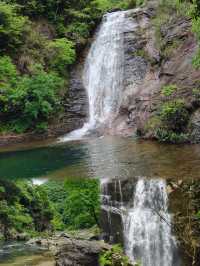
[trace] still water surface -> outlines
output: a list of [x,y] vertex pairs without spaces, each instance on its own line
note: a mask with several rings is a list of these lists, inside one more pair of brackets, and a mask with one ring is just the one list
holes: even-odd
[[104,138],[85,140],[75,142],[61,143],[57,144],[53,143],[49,144],[39,143],[34,143],[22,146],[17,146],[5,149],[1,148],[0,155],[0,178],[17,179],[32,179],[36,182],[39,180],[53,179],[60,180],[70,177],[76,178],[83,177],[88,177],[111,178],[115,177],[126,178],[132,178],[136,176],[144,176],[150,178],[156,177],[165,178],[177,178],[184,179],[200,177],[200,145],[165,145],[149,141],[134,140],[133,138],[103,137]]

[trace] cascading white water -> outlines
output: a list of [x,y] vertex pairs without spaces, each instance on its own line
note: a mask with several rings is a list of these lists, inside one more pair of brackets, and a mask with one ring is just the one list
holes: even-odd
[[61,139],[63,141],[79,139],[90,132],[104,127],[109,128],[117,115],[120,107],[123,89],[124,67],[124,37],[123,33],[135,27],[132,19],[126,17],[126,11],[120,11],[118,12],[110,13],[105,15],[100,29],[97,34],[96,38],[91,47],[85,63],[83,74],[83,82],[88,94],[89,108],[89,118],[82,128],[74,131]]
[[107,122],[110,123],[115,116],[117,115],[120,103],[121,95],[123,88],[123,83],[124,49],[123,44],[124,42],[122,34],[125,21],[125,12],[115,12],[105,16],[104,20],[98,35],[91,48],[86,61],[83,79],[84,80],[84,84],[87,89],[89,101],[89,124],[93,129]]
[[149,180],[139,179],[135,190],[133,207],[129,209],[126,215],[123,215],[125,246],[126,252],[133,262],[140,261],[142,266],[170,266],[175,265],[173,261],[174,257],[175,244],[175,240],[171,232],[171,218],[168,212],[168,200],[165,181],[161,180]]

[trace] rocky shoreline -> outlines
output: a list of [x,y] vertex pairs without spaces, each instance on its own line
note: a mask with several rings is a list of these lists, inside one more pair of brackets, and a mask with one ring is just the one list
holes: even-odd
[[79,236],[79,237],[72,236],[66,233],[60,233],[52,237],[46,238],[37,238],[29,240],[26,244],[28,246],[36,246],[41,249],[48,251],[55,259],[55,266],[69,266],[71,265],[76,266],[97,266],[98,264],[99,256],[101,252],[109,250],[111,246],[103,241],[91,239],[84,239]]

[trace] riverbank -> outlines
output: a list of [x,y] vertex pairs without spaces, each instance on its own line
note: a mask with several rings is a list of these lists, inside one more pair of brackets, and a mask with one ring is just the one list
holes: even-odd
[[[73,233],[67,233],[63,232],[61,233],[57,233],[50,237],[46,238],[36,238],[32,239],[20,246],[19,252],[14,254],[11,253],[9,257],[2,259],[0,256],[0,266],[27,266],[25,265],[33,266],[67,266],[71,265],[76,266],[93,266],[102,265],[100,266],[108,265],[104,263],[113,263],[110,265],[116,265],[133,266],[129,261],[129,260],[124,254],[121,247],[116,245],[114,246],[107,244],[102,240],[98,240],[99,236],[91,234],[91,230],[82,230],[78,231],[74,231]],[[10,247],[12,246],[10,243]]]

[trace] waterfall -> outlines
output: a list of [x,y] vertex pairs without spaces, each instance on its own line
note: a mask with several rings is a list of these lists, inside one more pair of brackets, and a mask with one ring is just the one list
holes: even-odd
[[111,123],[112,119],[117,115],[120,103],[122,90],[123,90],[123,76],[124,56],[123,37],[121,34],[123,31],[125,19],[125,12],[115,12],[105,16],[102,26],[96,39],[91,48],[85,65],[84,76],[83,75],[84,84],[87,89],[89,101],[89,124],[91,128],[95,128],[106,123]]
[[88,122],[80,129],[73,131],[60,140],[64,141],[79,139],[85,135],[89,134],[91,132],[100,130],[111,127],[111,124],[118,114],[122,98],[124,75],[124,32],[134,29],[134,22],[126,16],[127,11],[118,11],[120,12],[109,13],[104,16],[101,26],[91,47],[86,60],[83,73],[83,83],[88,95],[89,109],[89,115]]
[[171,232],[171,218],[168,212],[168,199],[165,181],[161,180],[148,180],[140,179],[137,183],[134,195],[133,207],[129,209],[127,215],[123,215],[125,246],[126,254],[130,257],[133,262],[140,261],[142,266],[166,266],[179,265],[174,263],[174,253],[176,249],[175,240]]
[[[123,236],[125,252],[134,265],[138,263],[142,266],[178,266],[182,265],[179,257],[175,238],[172,233],[171,222],[171,216],[168,210],[168,197],[166,189],[166,182],[161,179],[151,179],[139,178],[136,182],[134,181],[119,182],[115,179],[107,183],[102,183],[102,207],[108,218],[106,232],[109,232],[110,239],[116,239],[117,235],[120,235],[119,230],[119,223],[121,223],[121,229]],[[129,196],[129,200],[127,202],[127,195],[130,195],[131,190],[133,191],[133,195]],[[116,219],[116,215],[118,215],[117,222]],[[126,199],[123,200],[124,196]]]

